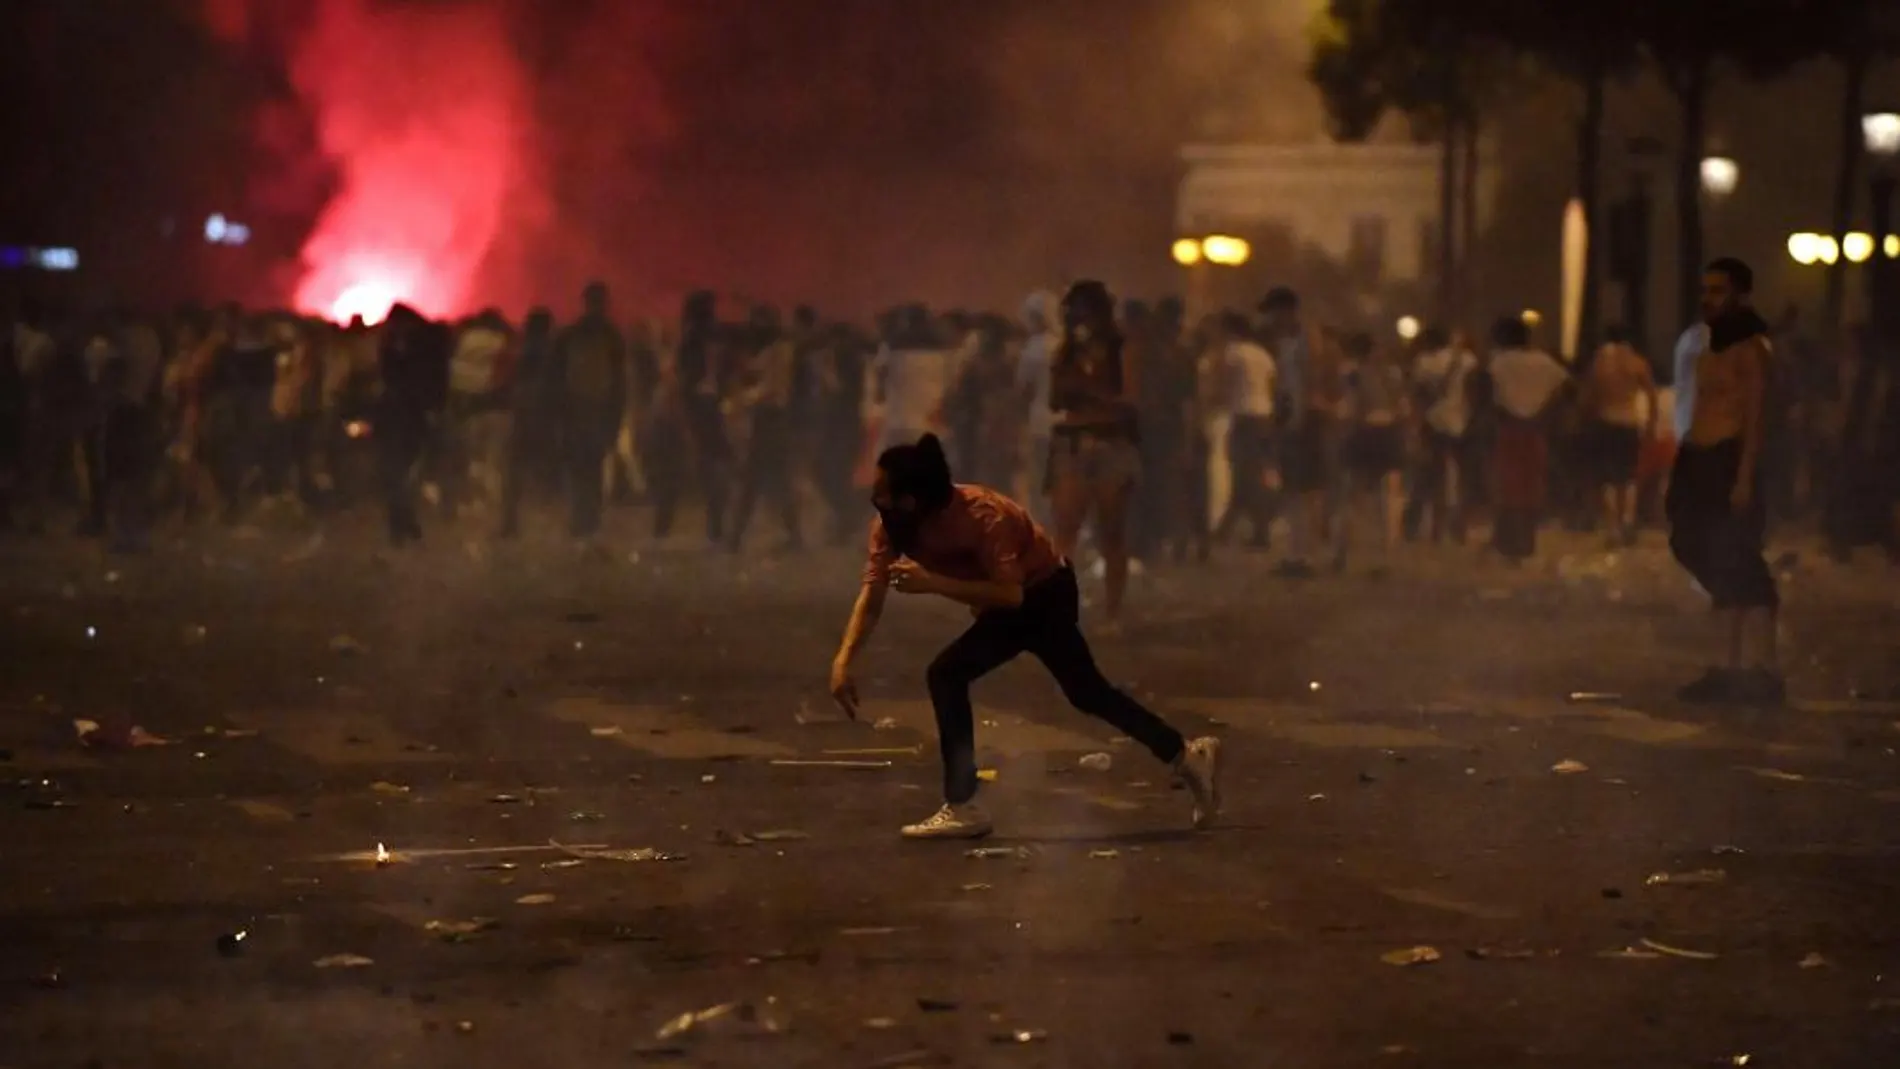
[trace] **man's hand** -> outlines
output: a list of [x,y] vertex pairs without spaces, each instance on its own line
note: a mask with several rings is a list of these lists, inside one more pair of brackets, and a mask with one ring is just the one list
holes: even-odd
[[853,721],[858,720],[859,696],[848,658],[841,655],[832,663],[829,682],[829,693],[846,715]]
[[1733,487],[1730,498],[1731,509],[1737,514],[1746,511],[1752,502],[1753,488],[1751,479],[1738,479]]
[[889,573],[890,586],[900,592],[907,594],[927,594],[939,592],[940,588],[937,576],[914,561],[907,559],[899,559],[890,566]]

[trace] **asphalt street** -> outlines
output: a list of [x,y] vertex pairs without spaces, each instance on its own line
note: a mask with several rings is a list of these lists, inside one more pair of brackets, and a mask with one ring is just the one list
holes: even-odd
[[940,801],[923,665],[965,618],[955,606],[897,599],[864,663],[865,722],[847,724],[824,699],[824,674],[859,573],[855,552],[735,558],[684,543],[579,554],[551,541],[508,546],[437,535],[418,554],[379,554],[366,521],[325,533],[276,528],[170,534],[151,557],[122,560],[67,540],[7,543],[0,574],[0,1068],[125,1069],[624,1066],[864,1067],[1893,1066],[1900,1057],[1900,680],[1900,584],[1885,563],[1786,558],[1791,707],[1775,711],[1687,709],[1670,695],[1709,658],[1707,609],[1653,543],[1616,556],[1558,537],[1535,568],[1507,571],[1464,551],[1416,549],[1384,581],[1359,573],[1291,584],[1240,552],[1138,578],[1126,635],[1097,645],[1105,670],[1187,730],[1228,740],[1228,813],[1214,832],[1189,834],[1187,797],[1146,754],[1069,708],[1032,660],[979,685],[979,743],[997,835],[983,844],[901,842],[895,831]]

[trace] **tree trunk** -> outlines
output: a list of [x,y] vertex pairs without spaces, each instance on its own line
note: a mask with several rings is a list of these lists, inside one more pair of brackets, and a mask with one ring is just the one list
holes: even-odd
[[1701,163],[1704,153],[1709,66],[1706,60],[1695,60],[1673,80],[1680,109],[1681,134],[1678,152],[1675,188],[1678,229],[1679,318],[1675,328],[1680,330],[1699,318],[1704,260],[1701,203]]
[[[1847,58],[1845,62],[1845,80],[1838,122],[1841,137],[1833,202],[1832,231],[1836,240],[1841,241],[1852,228],[1860,164],[1864,148],[1861,124],[1869,62],[1865,53]],[[1826,268],[1824,313],[1820,328],[1833,333],[1843,326],[1848,268],[1845,256]]]
[[1457,277],[1458,253],[1456,240],[1458,192],[1457,181],[1457,137],[1459,126],[1452,109],[1447,107],[1441,138],[1441,162],[1439,180],[1440,212],[1438,252],[1439,256],[1437,306],[1437,321],[1441,324],[1449,324],[1457,306]]
[[1584,106],[1578,127],[1576,192],[1585,213],[1587,240],[1578,341],[1579,354],[1593,351],[1600,337],[1601,269],[1608,232],[1607,217],[1600,188],[1602,134],[1605,118],[1606,74],[1600,70],[1592,70],[1586,75],[1584,85]]
[[1460,258],[1463,274],[1459,305],[1456,310],[1459,323],[1469,326],[1474,323],[1484,295],[1477,251],[1480,238],[1479,175],[1481,164],[1481,124],[1474,112],[1467,115],[1463,133],[1463,164],[1460,176],[1461,226]]

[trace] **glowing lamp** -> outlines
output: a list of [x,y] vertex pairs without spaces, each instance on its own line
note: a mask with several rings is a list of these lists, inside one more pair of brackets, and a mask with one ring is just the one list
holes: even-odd
[[1172,257],[1179,266],[1190,267],[1202,262],[1203,257],[1202,243],[1196,239],[1184,238],[1175,241],[1172,246]]
[[1409,342],[1419,337],[1422,329],[1420,321],[1416,318],[1408,315],[1400,318],[1396,324],[1396,332],[1401,339]]
[[1900,259],[1900,235],[1890,235],[1883,240],[1883,251],[1886,258],[1891,259]]
[[1865,115],[1861,121],[1864,147],[1870,155],[1887,158],[1900,154],[1900,113],[1883,112]]
[[1871,234],[1859,232],[1846,234],[1840,244],[1841,255],[1851,263],[1857,264],[1864,263],[1872,257],[1875,249],[1875,241]]
[[1701,160],[1700,171],[1702,189],[1712,196],[1723,197],[1733,193],[1739,184],[1739,165],[1732,158],[1711,156]]
[[1520,315],[1520,319],[1527,327],[1534,328],[1538,327],[1542,322],[1543,318],[1542,313],[1535,309],[1524,309]]
[[1215,235],[1202,240],[1202,249],[1208,261],[1214,264],[1224,266],[1239,266],[1245,264],[1250,258],[1251,248],[1248,242],[1243,239],[1231,236]]
[[1803,232],[1793,234],[1788,238],[1787,247],[1790,256],[1797,264],[1808,266],[1817,263],[1819,259],[1818,247],[1819,235],[1811,233]]

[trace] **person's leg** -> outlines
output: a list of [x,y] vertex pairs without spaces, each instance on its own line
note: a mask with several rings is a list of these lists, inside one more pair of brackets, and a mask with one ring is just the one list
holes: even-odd
[[1078,625],[1078,598],[1073,571],[1067,569],[1032,590],[1023,610],[1027,649],[1044,664],[1070,703],[1078,710],[1110,724],[1181,774],[1195,796],[1194,825],[1205,828],[1214,820],[1220,808],[1219,785],[1220,744],[1215,738],[1187,741],[1179,731],[1104,678]]
[[990,819],[974,803],[978,787],[974,739],[974,717],[969,688],[978,679],[1011,660],[1022,651],[1022,620],[1019,612],[992,612],[980,615],[971,626],[933,659],[926,671],[926,682],[937,725],[943,773],[944,805],[935,815],[919,823],[905,826],[901,832],[907,839],[979,838],[991,832]]
[[1089,489],[1080,469],[1076,441],[1064,435],[1053,442],[1050,453],[1048,484],[1053,526],[1052,537],[1058,554],[1063,558],[1073,560],[1090,504]]
[[1129,574],[1129,551],[1127,542],[1128,510],[1134,486],[1132,479],[1102,479],[1093,497],[1096,538],[1104,563],[1104,607],[1107,625],[1112,628],[1119,626]]
[[1381,481],[1380,504],[1385,557],[1390,560],[1404,539],[1403,522],[1403,511],[1405,499],[1404,473],[1397,467],[1389,467]]

